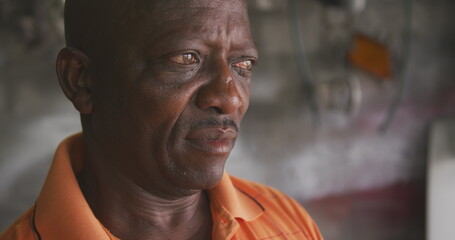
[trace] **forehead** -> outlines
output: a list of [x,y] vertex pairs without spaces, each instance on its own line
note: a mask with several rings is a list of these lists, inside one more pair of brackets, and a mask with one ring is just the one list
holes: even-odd
[[195,40],[219,40],[219,38],[230,38],[229,41],[240,43],[249,47],[254,48],[254,44],[251,38],[250,34],[246,3],[244,0],[189,0],[181,1],[176,0],[172,1],[157,1],[153,3],[147,1],[135,6],[136,10],[128,17],[131,21],[123,21],[126,25],[123,27],[129,32],[127,36],[135,36],[140,40],[155,44],[172,45],[173,41],[180,41],[184,39],[188,41]]
[[119,15],[114,17],[118,19],[124,24],[141,23],[147,22],[149,24],[154,23],[158,25],[171,21],[178,21],[183,19],[206,20],[214,20],[221,16],[238,14],[246,17],[247,13],[246,9],[247,7],[245,0],[162,0],[153,1],[147,0],[134,0],[125,4],[125,3],[118,5],[118,9],[113,11],[119,11]]
[[138,0],[143,3],[135,6],[147,11],[148,10],[155,10],[158,15],[164,15],[172,17],[174,15],[176,16],[190,14],[194,12],[198,12],[202,10],[207,9],[218,10],[219,13],[224,12],[228,13],[237,12],[245,12],[247,5],[245,0],[172,0],[150,1]]
[[216,24],[224,23],[227,19],[228,20],[247,21],[247,16],[246,3],[242,0],[173,0],[169,1],[157,1],[151,4],[150,1],[135,6],[135,11],[129,13],[133,15],[131,18],[138,24],[144,24],[149,27],[157,28],[158,30],[175,25],[185,25],[185,23],[194,23],[199,25],[203,25],[207,23]]

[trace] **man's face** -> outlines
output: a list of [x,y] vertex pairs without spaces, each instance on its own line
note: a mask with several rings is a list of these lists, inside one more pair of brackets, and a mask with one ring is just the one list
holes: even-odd
[[257,53],[250,34],[245,2],[241,0],[219,0],[169,1],[151,6],[150,1],[139,0],[136,12],[124,15],[124,25],[120,25],[117,33],[105,47],[108,51],[101,57],[92,59],[93,85],[93,111],[90,117],[92,131],[95,140],[108,159],[106,163],[117,172],[126,175],[147,191],[165,192],[170,185],[185,189],[205,189],[213,187],[222,177],[225,161],[234,145],[241,120],[247,110],[249,102],[249,90],[252,66],[256,62]]

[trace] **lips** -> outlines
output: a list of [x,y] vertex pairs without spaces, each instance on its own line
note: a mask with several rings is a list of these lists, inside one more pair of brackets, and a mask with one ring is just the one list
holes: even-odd
[[230,127],[211,127],[207,128],[201,128],[193,130],[188,133],[186,137],[186,141],[193,147],[199,150],[209,154],[216,155],[225,155],[229,153],[233,148],[234,142],[237,136],[237,132],[234,128]]

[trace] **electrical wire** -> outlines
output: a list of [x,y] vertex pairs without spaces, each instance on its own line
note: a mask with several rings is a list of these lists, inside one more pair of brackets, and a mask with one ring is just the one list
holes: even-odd
[[302,29],[300,25],[300,22],[297,4],[296,0],[289,0],[289,5],[288,9],[289,13],[289,21],[291,33],[292,40],[296,53],[295,53],[297,68],[303,83],[303,90],[307,99],[309,103],[310,110],[315,121],[317,125],[320,123],[320,119],[318,106],[316,101],[315,92],[315,83],[312,77],[311,69],[305,51],[305,47],[303,39]]
[[405,21],[402,33],[402,58],[399,70],[398,87],[397,94],[391,105],[387,114],[379,129],[379,132],[384,133],[387,131],[390,125],[396,114],[398,108],[402,101],[406,87],[407,83],[408,75],[408,71],[412,40],[412,27],[413,5],[413,0],[404,0],[404,11]]

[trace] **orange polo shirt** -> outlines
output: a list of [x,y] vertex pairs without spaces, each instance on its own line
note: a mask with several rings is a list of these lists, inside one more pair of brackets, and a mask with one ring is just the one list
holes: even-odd
[[[81,134],[76,134],[63,141],[58,148],[43,188],[34,206],[14,223],[0,236],[0,240],[119,240],[110,233],[94,215],[84,197],[76,179],[76,173],[82,169],[84,157],[84,146]],[[269,240],[280,239],[297,240],[322,239],[318,229],[311,217],[297,202],[280,192],[272,188],[260,184],[254,183],[224,174],[223,178],[216,187],[208,191],[213,221],[212,240],[231,240],[246,239]]]

